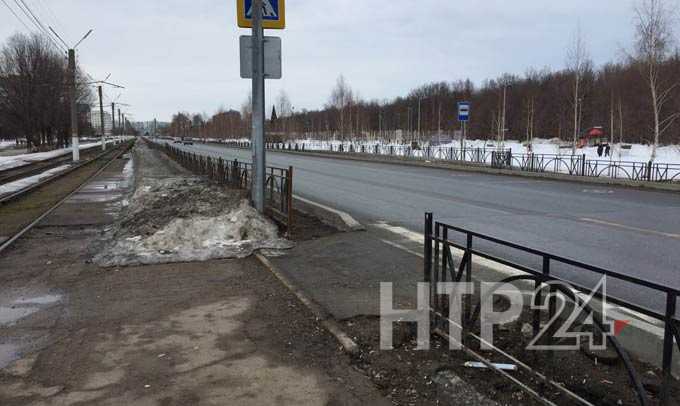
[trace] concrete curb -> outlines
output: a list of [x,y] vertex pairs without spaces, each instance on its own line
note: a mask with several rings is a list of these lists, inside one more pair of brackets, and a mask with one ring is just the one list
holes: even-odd
[[369,154],[324,152],[310,152],[283,150],[267,150],[269,151],[323,158],[353,160],[355,161],[402,165],[460,171],[538,179],[570,182],[574,183],[604,185],[678,193],[680,192],[680,183],[676,184],[637,181],[618,179],[582,177],[550,173],[526,172],[515,170],[499,169],[486,166],[473,164],[463,165],[438,161],[422,161],[396,157],[373,156]]
[[292,293],[296,296],[298,300],[312,312],[324,328],[331,334],[332,334],[342,347],[344,351],[353,356],[359,354],[359,348],[355,341],[346,333],[342,329],[339,323],[335,320],[317,303],[305,294],[301,289],[297,287],[264,256],[260,253],[256,253],[255,256],[262,265],[266,268]]
[[345,232],[362,231],[366,230],[364,226],[347,213],[324,205],[301,197],[294,194],[294,207],[304,213],[317,217],[323,222]]

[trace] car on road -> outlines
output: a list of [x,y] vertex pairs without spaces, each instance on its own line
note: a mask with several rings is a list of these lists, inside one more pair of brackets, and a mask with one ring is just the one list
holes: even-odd
[[193,145],[193,141],[189,140],[183,140],[182,143],[184,145]]

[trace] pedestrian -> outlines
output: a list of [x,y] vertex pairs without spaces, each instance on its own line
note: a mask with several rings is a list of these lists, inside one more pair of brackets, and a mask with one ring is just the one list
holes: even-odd
[[610,144],[606,144],[605,151],[605,157],[609,157],[611,153],[611,148]]
[[597,151],[598,157],[602,157],[603,153],[604,147],[602,143],[599,143],[597,146]]

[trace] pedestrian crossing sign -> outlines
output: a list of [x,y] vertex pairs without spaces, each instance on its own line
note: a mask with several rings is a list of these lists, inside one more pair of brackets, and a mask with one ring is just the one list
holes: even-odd
[[[262,0],[263,8],[263,28],[268,29],[285,29],[285,0]],[[238,26],[242,28],[252,28],[253,0],[237,0],[237,8]]]

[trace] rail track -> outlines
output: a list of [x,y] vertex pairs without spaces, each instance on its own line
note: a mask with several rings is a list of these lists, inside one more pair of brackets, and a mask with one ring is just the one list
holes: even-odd
[[82,188],[86,184],[104,170],[113,162],[133,147],[134,141],[129,141],[85,160],[80,163],[28,187],[0,198],[0,254]]
[[[41,161],[32,162],[28,164],[0,171],[0,186],[12,182],[25,178],[39,174],[43,172],[72,162],[72,155],[69,153]],[[81,150],[81,157],[85,160],[98,155],[100,147],[93,147]]]

